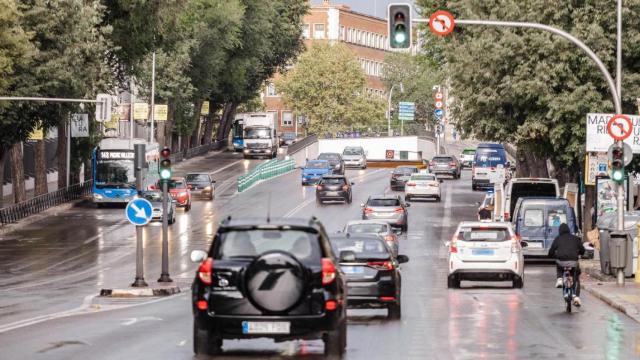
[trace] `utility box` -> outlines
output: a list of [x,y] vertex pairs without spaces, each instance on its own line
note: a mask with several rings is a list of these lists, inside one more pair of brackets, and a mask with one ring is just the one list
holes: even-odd
[[628,233],[624,232],[611,232],[609,242],[610,261],[610,265],[611,269],[625,269],[632,266],[632,261],[630,256],[632,252],[630,248],[632,242]]
[[400,154],[400,159],[403,160],[408,160],[409,156],[409,152],[407,151],[402,151],[401,149]]

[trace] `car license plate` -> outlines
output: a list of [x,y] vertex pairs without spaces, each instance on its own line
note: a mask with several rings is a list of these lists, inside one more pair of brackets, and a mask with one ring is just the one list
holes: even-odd
[[543,246],[544,245],[540,242],[527,242],[527,247],[532,248],[542,248]]
[[345,274],[361,274],[365,271],[364,270],[362,267],[354,266],[341,266],[341,268]]
[[290,334],[290,322],[263,322],[243,321],[242,326],[243,334]]
[[490,256],[494,255],[494,250],[492,249],[472,249],[472,255],[485,256]]
[[329,191],[325,194],[328,196],[338,196],[338,192],[336,191]]

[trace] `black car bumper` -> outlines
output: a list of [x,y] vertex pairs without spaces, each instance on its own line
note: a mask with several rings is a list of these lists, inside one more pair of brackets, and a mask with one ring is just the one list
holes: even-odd
[[317,191],[316,194],[316,198],[321,201],[347,201],[349,198],[349,193],[346,191]]
[[348,299],[347,303],[349,308],[374,308],[385,307],[391,303],[396,303],[400,301],[399,297],[397,295],[398,293],[396,285],[392,278],[386,277],[382,280],[377,282],[348,282]]
[[390,186],[392,190],[398,190],[396,189],[403,190],[404,190],[406,182],[408,181],[404,180],[396,180],[392,179],[390,182]]

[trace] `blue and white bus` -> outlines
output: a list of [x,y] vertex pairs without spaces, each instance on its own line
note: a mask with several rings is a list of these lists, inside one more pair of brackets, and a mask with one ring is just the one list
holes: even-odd
[[146,159],[149,165],[148,175],[144,182],[145,186],[154,183],[157,177],[157,160],[159,155],[157,143],[149,144],[143,139],[134,139],[106,138],[101,141],[98,147],[94,149],[92,156],[92,194],[93,202],[99,206],[103,204],[128,203],[137,193],[134,163],[134,144],[146,144]]
[[232,143],[234,151],[243,151],[244,147],[244,122],[242,118],[234,120],[232,127]]

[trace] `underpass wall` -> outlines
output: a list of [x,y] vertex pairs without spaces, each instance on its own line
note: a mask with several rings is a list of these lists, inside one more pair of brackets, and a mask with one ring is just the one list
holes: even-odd
[[314,159],[318,156],[319,152],[319,143],[316,141],[301,149],[292,154],[287,154],[290,158],[294,159],[296,167],[303,167],[305,164],[307,159]]
[[422,152],[423,159],[430,160],[436,155],[436,146],[435,141],[430,139],[418,138],[417,143],[418,151]]
[[[386,137],[364,138],[350,138],[328,139],[322,139],[318,140],[319,144],[319,152],[336,152],[341,153],[346,146],[362,146],[367,154],[367,159],[381,160],[386,158],[385,154],[387,150],[394,150],[396,159],[399,159],[399,155],[400,151],[408,151],[408,160],[420,160],[418,153],[419,149],[417,136],[404,136],[402,137]],[[426,156],[423,153],[423,158]]]

